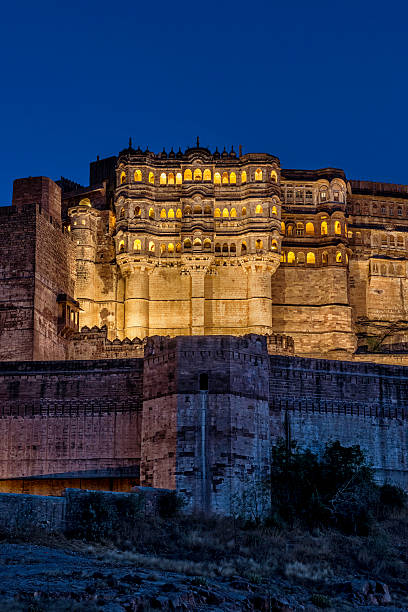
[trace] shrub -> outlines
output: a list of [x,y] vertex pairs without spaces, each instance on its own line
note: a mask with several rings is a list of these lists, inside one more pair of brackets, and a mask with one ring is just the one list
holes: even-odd
[[169,518],[173,517],[181,510],[184,505],[184,501],[182,497],[175,492],[177,491],[170,491],[172,492],[165,493],[160,496],[158,502],[158,510],[160,517],[165,518]]
[[390,509],[402,510],[405,507],[407,499],[407,495],[404,490],[397,486],[386,483],[379,488],[380,492],[380,503],[382,506],[386,506]]

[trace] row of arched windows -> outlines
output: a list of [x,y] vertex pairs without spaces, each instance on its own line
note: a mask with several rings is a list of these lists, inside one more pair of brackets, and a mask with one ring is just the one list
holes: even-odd
[[[310,189],[287,187],[284,192],[284,198],[287,203],[313,203],[313,191]],[[319,203],[324,203],[329,201],[338,202],[344,202],[344,193],[340,186],[336,186],[330,191],[328,187],[324,186],[320,188],[318,195]]]
[[[303,222],[287,222],[286,224],[282,220],[281,225],[281,230],[284,235],[291,236],[312,236],[316,234],[315,227],[314,223],[308,221],[305,225]],[[328,235],[329,229],[328,222],[324,219],[320,224],[320,235]],[[342,235],[342,228],[340,220],[335,220],[333,227],[335,235]],[[345,231],[347,231],[347,228],[345,224]]]
[[[299,264],[316,265],[316,256],[314,252],[310,251],[305,254],[304,252],[296,252],[291,251],[281,253],[281,262],[291,264]],[[347,253],[345,256],[345,261],[343,255],[341,251],[337,251],[335,257],[335,263],[343,263],[348,261]],[[328,265],[329,261],[329,256],[328,252],[324,251],[321,255],[321,265]]]
[[[160,212],[160,219],[181,219],[184,212],[184,216],[194,214],[194,215],[199,214],[212,215],[212,206],[207,205],[203,208],[199,205],[192,206],[186,205],[182,211],[179,207],[175,210],[172,208],[168,209],[162,208]],[[222,209],[218,208],[214,208],[214,218],[237,218],[237,211],[235,207],[233,207],[229,210],[226,206]],[[261,204],[255,206],[255,214],[259,215],[263,214],[263,208]],[[141,217],[141,208],[136,205],[134,212],[134,217]],[[123,206],[119,212],[119,219],[125,219],[126,213],[125,209]],[[149,210],[149,219],[155,219],[155,211],[152,206]],[[277,217],[278,213],[277,206],[273,205],[271,209],[271,214]],[[241,215],[243,217],[247,216],[247,208],[242,206]]]
[[[183,251],[187,251],[193,248],[201,248],[205,251],[211,251],[212,247],[211,240],[207,238],[202,241],[199,237],[192,240],[190,238],[186,238],[183,243],[176,243],[160,244],[160,254],[167,253],[180,253],[183,246]],[[229,244],[216,243],[213,251],[217,254],[226,254],[235,255],[237,252],[237,247],[235,243]],[[138,238],[133,241],[133,251],[142,251],[142,241]],[[248,251],[247,241],[243,241],[239,247],[241,255],[245,255]],[[260,251],[264,249],[264,243],[262,239],[255,240],[255,250]],[[156,252],[156,244],[152,239],[148,243],[147,250],[152,253]],[[278,251],[278,243],[276,239],[271,239],[270,249],[273,251]],[[122,238],[118,245],[118,252],[121,253],[125,252],[125,242]]]
[[356,203],[353,207],[353,213],[357,215],[368,215],[372,214],[374,216],[394,216],[396,211],[397,216],[402,217],[403,215],[403,206],[397,206],[395,209],[395,206],[391,204],[388,205],[388,211],[386,204],[382,202],[381,207],[378,203],[373,203],[371,207],[369,204],[364,204]]
[[[233,171],[231,172],[215,172],[213,176],[211,170],[207,168],[202,171],[199,167],[193,170],[187,168],[184,172],[184,176],[181,172],[162,172],[159,176],[159,185],[181,185],[183,181],[188,182],[194,181],[195,182],[213,182],[217,185],[226,184],[237,184],[237,173]],[[265,171],[258,167],[254,173],[254,180],[258,182],[264,180]],[[136,169],[133,174],[134,182],[142,182],[143,178],[141,169]],[[248,180],[248,175],[245,170],[240,173],[240,180],[241,184],[245,184]],[[278,179],[277,172],[273,169],[270,174],[270,179],[277,184]],[[155,184],[155,175],[151,170],[148,174],[148,183]],[[122,171],[120,175],[120,184],[126,183],[127,179],[126,171]]]
[[387,266],[385,263],[381,264],[374,262],[372,265],[372,274],[376,274],[384,276],[403,276],[403,267],[399,264],[395,266],[391,263]]

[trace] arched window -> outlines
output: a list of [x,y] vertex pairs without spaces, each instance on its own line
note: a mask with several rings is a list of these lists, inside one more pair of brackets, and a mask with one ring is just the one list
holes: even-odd
[[306,190],[305,194],[306,196],[306,201],[310,203],[313,199],[313,192],[309,190]]
[[185,239],[183,244],[184,250],[190,250],[192,248],[192,244],[190,239],[186,238],[188,239]]
[[200,247],[202,246],[202,242],[200,238],[195,238],[193,242],[193,247]]
[[214,184],[221,184],[221,176],[219,172],[216,172],[214,175]]
[[181,217],[182,219],[182,212],[180,208],[179,207],[176,211],[176,218],[180,219]]
[[123,184],[126,180],[126,174],[123,170],[120,175],[120,184]]
[[154,252],[155,250],[155,243],[152,241],[150,241],[149,244],[149,252]]
[[142,180],[142,173],[140,169],[136,169],[134,173],[134,178],[135,182],[141,182]]
[[236,253],[236,247],[235,243],[232,243],[230,246],[230,253],[231,255],[235,255]]
[[257,239],[256,242],[255,246],[256,250],[262,250],[263,248],[263,241],[261,239]]
[[340,221],[337,220],[336,219],[334,228],[336,236],[337,235],[341,235],[341,226]]
[[293,232],[294,226],[291,224],[287,226],[287,235],[290,236],[294,233]]
[[395,236],[391,235],[389,237],[389,243],[390,247],[395,247],[395,242],[394,237]]
[[256,207],[255,213],[257,214],[261,214],[263,213],[263,209],[261,205],[262,204],[258,204]]
[[224,254],[228,254],[229,249],[228,248],[228,244],[226,243],[224,243],[222,249],[222,253]]
[[181,185],[182,183],[182,175],[180,172],[176,174],[176,183],[177,185]]
[[124,240],[122,240],[120,241],[118,247],[119,245],[119,253],[121,253],[125,251],[125,245]]
[[339,251],[337,251],[336,254],[336,263],[342,263],[342,253]]
[[314,235],[314,226],[312,222],[308,222],[305,227],[306,233],[306,235]]
[[285,224],[282,220],[281,225],[281,231],[284,235],[285,233]]
[[326,221],[323,221],[321,224],[321,235],[327,235],[328,233],[328,226]]
[[299,236],[303,236],[304,234],[304,224],[300,222],[298,222],[296,226],[296,235]]
[[150,219],[154,219],[155,217],[154,209],[151,207],[149,210],[149,217]]
[[167,177],[165,173],[161,173],[160,176],[160,185],[165,185],[167,182]]
[[169,243],[168,246],[168,252],[170,253],[174,253],[174,245],[173,243]]
[[187,181],[191,181],[192,179],[192,171],[190,169],[186,169],[184,172],[184,180]]
[[203,180],[206,181],[211,181],[211,171],[209,169],[205,169],[203,175]]
[[241,245],[241,255],[245,255],[247,251],[247,245],[245,241],[243,241]]
[[276,183],[277,183],[278,180],[276,171],[274,170],[272,170],[271,173],[271,180]]
[[241,183],[243,184],[247,182],[247,175],[246,171],[242,171],[241,176]]
[[125,209],[122,207],[120,211],[120,216],[119,214],[120,219],[124,219],[125,217]]
[[168,178],[168,184],[174,185],[175,183],[175,178],[174,173],[169,173]]
[[181,251],[181,243],[177,243],[176,246],[176,253],[180,253]]
[[211,240],[207,238],[207,239],[204,240],[203,245],[203,249],[206,250],[210,250],[211,248]]
[[215,253],[220,253],[221,251],[221,245],[218,243],[216,243],[215,246]]
[[403,248],[404,244],[403,239],[403,237],[399,235],[397,237],[397,247],[399,248]]
[[230,214],[231,218],[235,218],[237,217],[237,213],[235,208],[232,208]]
[[326,202],[328,199],[328,193],[326,188],[325,188],[320,191],[320,202]]
[[166,210],[163,208],[160,213],[160,218],[162,219],[166,219],[167,215],[166,214]]
[[175,216],[174,211],[171,207],[168,212],[168,218],[170,219],[174,219]]
[[286,256],[284,252],[282,252],[280,258],[280,262],[286,262]]
[[305,254],[302,252],[298,252],[297,255],[297,262],[300,264],[304,264],[305,262]]
[[191,213],[191,207],[188,205],[187,204],[184,208],[184,213],[185,217],[186,215],[190,215]]
[[386,247],[387,245],[388,247],[388,241],[387,236],[386,234],[382,234],[381,237],[381,245]]
[[197,168],[194,171],[194,181],[201,181],[202,179],[202,173],[201,169]]
[[394,274],[394,269],[392,264],[389,264],[388,272],[390,276],[393,276]]
[[223,212],[222,214],[223,218],[228,218],[229,216],[229,212],[227,208],[225,208],[224,207]]
[[155,180],[154,182],[154,174],[153,172],[149,172],[149,176],[148,179],[150,184],[154,184]]
[[195,214],[202,214],[202,210],[201,206],[197,205],[195,207],[194,205],[193,212]]
[[307,264],[315,264],[315,254],[312,252],[308,252],[307,255],[307,260],[306,258]]
[[141,215],[141,208],[138,206],[135,207],[134,216],[136,217],[140,217]]
[[290,251],[289,250],[287,257],[287,261],[290,265],[291,264],[295,262],[295,256],[294,252]]
[[242,216],[246,216],[247,215],[247,211],[246,207],[243,207],[241,212]]
[[403,274],[402,267],[403,266],[399,265],[397,267],[397,275],[401,276]]
[[263,177],[262,172],[263,171],[259,168],[255,170],[255,181],[262,181]]
[[328,254],[325,250],[322,254],[322,263],[323,265],[327,265],[328,263]]
[[141,249],[141,241],[140,239],[136,239],[134,240],[133,249],[136,251],[140,251]]
[[211,215],[212,213],[212,209],[210,205],[206,205],[204,208],[204,214],[207,215]]
[[223,172],[222,177],[222,183],[224,184],[228,184],[228,174],[227,172]]
[[230,175],[230,184],[236,184],[236,174],[235,172],[231,172]]
[[164,253],[166,250],[166,244],[162,243],[160,246],[160,253]]
[[221,217],[221,212],[219,208],[216,208],[214,211],[214,217]]
[[277,210],[276,206],[273,206],[272,209],[272,211],[271,211],[273,215],[277,215]]
[[86,206],[91,207],[91,202],[89,198],[84,198],[80,200],[79,205],[80,206]]
[[271,243],[271,250],[276,251],[278,250],[278,244],[276,240],[274,238]]

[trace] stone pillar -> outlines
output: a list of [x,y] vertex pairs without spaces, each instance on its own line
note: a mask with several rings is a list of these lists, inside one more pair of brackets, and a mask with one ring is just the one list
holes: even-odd
[[148,262],[131,262],[127,261],[120,264],[125,280],[124,311],[124,335],[130,339],[137,338],[143,338],[149,335],[149,277],[155,265]]
[[272,275],[275,270],[274,266],[268,261],[249,260],[243,264],[247,274],[248,321],[247,322],[248,333],[265,334],[271,334],[273,330],[272,323],[272,298],[271,281]]
[[204,335],[205,331],[205,277],[213,259],[212,257],[200,255],[193,258],[184,258],[181,271],[190,273],[191,279],[191,335]]

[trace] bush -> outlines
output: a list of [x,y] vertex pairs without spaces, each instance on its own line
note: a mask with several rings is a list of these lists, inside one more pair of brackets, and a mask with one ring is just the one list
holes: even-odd
[[386,483],[379,488],[380,492],[380,504],[389,508],[390,509],[401,510],[405,507],[407,500],[407,495],[404,490],[397,486]]
[[184,505],[184,499],[174,491],[170,491],[172,492],[165,493],[160,496],[158,502],[158,510],[160,517],[165,518],[170,518],[175,516],[181,510]]

